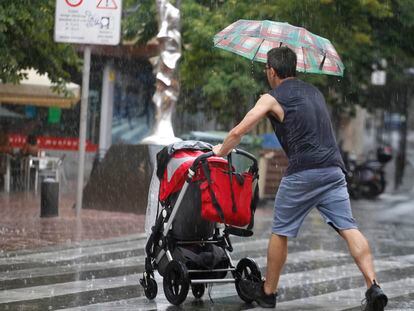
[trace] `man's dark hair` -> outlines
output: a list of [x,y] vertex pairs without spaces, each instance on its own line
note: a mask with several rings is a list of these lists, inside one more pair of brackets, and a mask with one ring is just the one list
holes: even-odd
[[278,77],[282,79],[289,77],[295,77],[296,73],[297,57],[294,51],[287,47],[277,47],[279,48],[274,48],[268,51],[267,56],[267,65],[272,68],[276,71]]

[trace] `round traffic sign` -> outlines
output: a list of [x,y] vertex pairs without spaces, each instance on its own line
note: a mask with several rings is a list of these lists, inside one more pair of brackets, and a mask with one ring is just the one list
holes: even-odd
[[72,7],[76,7],[82,4],[83,0],[65,0],[65,1],[68,5]]

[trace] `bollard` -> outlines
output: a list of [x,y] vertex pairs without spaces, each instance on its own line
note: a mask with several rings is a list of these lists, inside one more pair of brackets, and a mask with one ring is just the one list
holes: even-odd
[[41,184],[41,208],[40,217],[49,217],[58,216],[59,191],[59,182],[52,179],[48,178],[43,180]]

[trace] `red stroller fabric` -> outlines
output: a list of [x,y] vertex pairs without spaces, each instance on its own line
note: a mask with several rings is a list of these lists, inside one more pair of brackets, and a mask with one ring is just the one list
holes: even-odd
[[[199,182],[201,195],[200,202],[194,202],[194,208],[201,208],[201,215],[204,219],[215,222],[222,222],[231,225],[240,226],[244,226],[250,223],[251,219],[251,210],[252,192],[253,174],[248,172],[240,174],[236,174],[233,169],[229,167],[228,161],[220,157],[213,156],[207,159],[204,169],[199,165],[191,182]],[[160,182],[159,201],[164,202],[173,194],[181,190],[188,175],[188,170],[191,166],[196,158],[204,153],[203,151],[183,149],[175,152],[169,161]],[[205,172],[207,168],[208,178],[207,179]],[[230,174],[232,180],[230,183]]]
[[[210,174],[210,182],[207,178],[200,184],[201,193],[202,207],[201,214],[204,219],[216,222],[222,222],[226,224],[237,226],[244,226],[249,224],[251,220],[251,212],[252,192],[253,174],[246,172],[241,174],[237,174],[232,171],[230,172],[228,164],[212,162],[208,162],[208,167]],[[230,173],[233,177],[230,180]]]
[[[191,166],[196,158],[204,153],[203,151],[182,149],[174,153],[172,157],[169,161],[167,167],[164,172],[163,177],[160,181],[159,201],[163,202],[167,200],[171,194],[175,193],[181,190],[188,175],[188,170]],[[222,158],[218,157],[212,157],[208,159],[208,162],[213,161],[219,162],[226,163],[228,162]],[[201,179],[204,175],[198,170],[196,173],[196,179]]]

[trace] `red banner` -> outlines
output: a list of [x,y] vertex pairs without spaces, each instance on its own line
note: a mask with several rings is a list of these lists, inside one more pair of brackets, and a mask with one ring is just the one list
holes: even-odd
[[[42,136],[37,136],[37,144],[39,149],[54,150],[59,150],[78,151],[79,138],[58,137]],[[22,135],[18,134],[10,134],[9,139],[10,145],[14,148],[22,148],[26,142],[27,136]],[[96,152],[98,148],[98,144],[93,144],[89,141],[86,141],[86,152]]]

